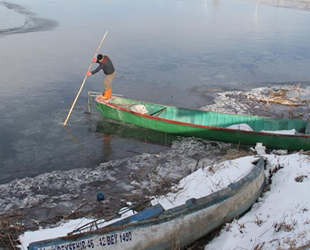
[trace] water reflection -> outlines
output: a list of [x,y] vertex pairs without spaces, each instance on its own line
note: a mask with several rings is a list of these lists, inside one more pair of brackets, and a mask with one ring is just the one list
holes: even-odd
[[104,134],[103,137],[103,152],[105,157],[108,158],[110,157],[113,151],[112,150],[111,144],[112,136],[109,134]]
[[171,146],[172,142],[178,139],[178,136],[174,135],[146,129],[138,127],[123,123],[120,123],[106,118],[102,118],[97,124],[96,130],[97,136],[102,136],[103,140],[104,151],[107,156],[112,153],[111,147],[111,143],[113,143],[113,136],[119,136],[123,138],[134,139],[142,142],[147,143],[155,144],[163,146]]

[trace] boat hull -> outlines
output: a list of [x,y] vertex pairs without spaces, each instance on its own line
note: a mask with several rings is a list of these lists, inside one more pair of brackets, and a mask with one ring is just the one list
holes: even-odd
[[[96,98],[98,110],[106,117],[118,121],[162,132],[184,136],[190,136],[213,140],[246,145],[250,145],[254,146],[258,143],[263,143],[263,145],[269,148],[296,150],[310,150],[310,135],[289,135],[239,130],[222,127],[209,126],[190,123],[190,117],[186,122],[182,122],[153,116],[146,114],[141,114],[133,112],[116,104],[104,102]],[[298,131],[302,129],[304,133],[308,121],[271,118],[265,118],[253,116],[248,116],[225,114],[192,110],[193,112],[206,113],[212,118],[211,113],[215,114],[217,120],[218,119],[227,120],[225,126],[232,125],[238,123],[245,122],[254,124],[261,123],[270,124],[270,128],[274,129],[274,123],[280,128],[285,126],[290,122],[292,123],[291,127],[295,126]],[[135,102],[139,104],[147,104],[144,102]],[[165,107],[158,105],[158,108]],[[132,100],[122,98],[126,100],[134,101]],[[174,108],[180,110],[182,109]]]
[[264,160],[260,159],[258,163],[249,174],[237,182],[220,191],[199,199],[190,199],[183,205],[163,212],[158,217],[125,224],[116,224],[105,227],[92,232],[78,234],[55,239],[31,243],[28,250],[85,250],[91,249],[100,250],[104,249],[123,250],[153,250],[178,249],[187,246],[210,232],[224,223],[229,221],[242,214],[251,207],[260,195],[265,184],[264,165]]

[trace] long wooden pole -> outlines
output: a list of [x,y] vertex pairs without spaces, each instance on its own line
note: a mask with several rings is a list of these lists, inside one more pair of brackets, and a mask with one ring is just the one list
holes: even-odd
[[[77,100],[82,90],[86,80],[88,76],[89,75],[85,75],[84,79],[76,96],[71,107],[66,119],[63,125],[66,126],[67,123],[74,107]],[[94,56],[95,59],[98,53],[108,32],[109,31],[106,31],[100,43]],[[94,62],[92,62],[89,67],[87,71],[88,73],[91,70],[93,63]]]

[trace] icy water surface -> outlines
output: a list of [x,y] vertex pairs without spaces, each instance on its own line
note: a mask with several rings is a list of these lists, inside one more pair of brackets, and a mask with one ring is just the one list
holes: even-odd
[[0,183],[7,183],[16,178],[31,177],[56,170],[67,170],[79,168],[94,168],[101,162],[129,157],[141,153],[156,153],[167,149],[166,145],[171,145],[165,134],[154,133],[102,119],[94,108],[91,115],[86,115],[87,91],[102,91],[102,73],[89,77],[69,121],[67,128],[62,125],[98,45],[105,31],[109,31],[101,51],[108,54],[115,64],[117,75],[113,84],[113,92],[123,94],[127,97],[178,106],[197,108],[210,104],[217,92],[247,89],[286,82],[308,84],[310,80],[310,60],[309,37],[310,12],[305,9],[285,8],[257,1],[221,0],[136,0],[100,1],[70,0],[66,1],[54,0],[17,0],[0,2],[0,114]]

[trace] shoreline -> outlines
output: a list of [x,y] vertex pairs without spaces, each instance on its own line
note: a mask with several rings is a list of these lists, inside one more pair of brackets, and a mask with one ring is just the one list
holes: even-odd
[[[37,17],[35,13],[33,13],[22,6],[13,3],[7,2],[0,2],[0,35],[7,35],[17,33],[24,33],[28,32],[49,30],[55,28],[60,24],[58,22],[44,18]],[[302,10],[310,10],[310,0],[262,0],[260,3],[271,5],[276,7],[297,9]]]

